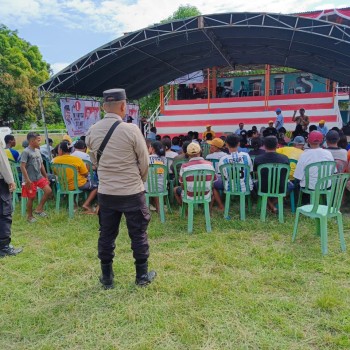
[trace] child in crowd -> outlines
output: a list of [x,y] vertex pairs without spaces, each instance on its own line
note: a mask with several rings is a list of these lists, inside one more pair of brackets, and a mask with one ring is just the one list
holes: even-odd
[[47,215],[43,209],[44,205],[52,193],[49,183],[48,177],[44,166],[40,152],[40,146],[41,138],[39,134],[34,132],[29,132],[27,138],[29,145],[22,153],[21,158],[21,164],[20,166],[24,183],[22,186],[22,197],[27,199],[27,218],[28,222],[33,223],[37,221],[33,215],[33,202],[36,196],[38,186],[44,193],[39,204],[34,212],[38,217],[46,217]]

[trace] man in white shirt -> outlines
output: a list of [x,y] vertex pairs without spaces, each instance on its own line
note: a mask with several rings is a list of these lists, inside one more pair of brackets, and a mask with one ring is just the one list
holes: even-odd
[[235,132],[235,134],[240,135],[241,133],[241,131],[245,131],[244,128],[244,123],[242,122],[239,123],[239,127]]
[[83,160],[84,161],[89,161],[91,162],[90,156],[86,153],[87,147],[84,141],[82,140],[78,140],[74,145],[74,147],[75,151],[70,155],[75,156]]
[[[298,161],[294,174],[294,178],[300,180],[300,187],[304,188],[306,186],[305,171],[306,166],[317,162],[324,161],[334,161],[333,156],[330,151],[320,148],[323,141],[323,134],[318,131],[313,131],[309,134],[308,141],[310,148],[301,155]],[[318,171],[316,167],[311,167],[309,173],[309,189],[314,189],[318,178]]]
[[[220,138],[214,138],[213,140],[209,141],[206,142],[209,144],[210,144],[210,153],[207,155],[206,160],[220,160],[222,157],[227,155],[228,154],[222,151],[222,150],[225,145],[225,142]],[[219,162],[215,162],[215,170],[217,174],[219,170],[217,164]]]

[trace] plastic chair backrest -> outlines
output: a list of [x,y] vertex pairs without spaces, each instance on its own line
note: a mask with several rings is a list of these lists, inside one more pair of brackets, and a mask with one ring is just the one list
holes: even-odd
[[214,168],[216,173],[220,172],[219,171],[218,165],[219,161],[219,159],[208,159],[212,164]]
[[86,165],[88,170],[89,170],[90,178],[91,181],[95,180],[94,179],[94,174],[92,162],[88,160],[83,160],[84,164]]
[[[211,170],[190,170],[184,172],[182,176],[183,183],[184,189],[184,195],[183,197],[184,201],[191,201],[199,203],[208,202],[211,200],[212,185],[215,175],[215,171]],[[189,195],[190,192],[193,195]]]
[[[334,161],[319,161],[321,162],[317,162],[307,165],[305,168],[305,189],[310,189],[309,186],[310,172],[314,171],[313,167],[314,168],[316,168],[317,172],[317,182],[318,180],[330,175],[334,174],[334,173],[336,169],[336,162]],[[323,190],[327,188],[329,186],[326,186]]]
[[180,169],[182,165],[183,164],[188,162],[189,160],[185,158],[186,159],[182,159],[174,160],[173,162],[173,166],[175,178],[175,184],[178,184],[179,182],[179,175]]
[[[79,190],[78,187],[78,177],[77,170],[74,166],[70,165],[62,164],[55,163],[57,164],[52,164],[52,169],[55,175],[57,175],[58,181],[59,189],[61,193],[69,193],[70,191]],[[68,177],[72,176],[70,175],[73,174],[73,176],[74,190],[70,190],[69,187]]]
[[[168,172],[167,167],[166,165],[158,164],[150,164],[149,167],[147,181],[147,193],[154,196],[167,193],[167,178]],[[158,181],[162,176],[162,182]],[[161,185],[161,188],[159,188],[159,185]]]
[[[285,164],[275,163],[269,163],[267,164],[263,164],[259,165],[257,169],[258,175],[258,194],[269,195],[267,194],[274,195],[278,194],[282,195],[286,195],[287,191],[287,187],[289,176],[290,170],[290,166]],[[267,181],[267,191],[262,192],[262,185],[264,180]],[[284,183],[282,182],[284,179]]]
[[48,158],[42,154],[41,154],[43,162],[45,169],[48,174],[52,174],[52,171],[51,164]]
[[171,165],[173,164],[174,158],[170,157],[166,157],[167,161],[167,165],[168,179],[169,177],[169,176],[171,172]]
[[210,144],[206,143],[202,143],[201,145],[202,155],[203,158],[206,158],[210,151]]
[[[224,164],[220,166],[220,171],[222,180],[224,184],[225,193],[229,192],[233,194],[239,194],[243,193],[250,194],[250,168],[247,164],[237,163],[230,163],[228,164]],[[244,184],[246,188],[242,188],[242,184]],[[228,189],[226,192],[226,188]]]
[[324,177],[318,180],[316,184],[315,191],[315,200],[313,204],[312,213],[316,213],[319,207],[320,203],[320,197],[324,188],[328,188],[327,195],[327,204],[328,208],[327,215],[333,214],[337,214],[339,212],[342,202],[342,198],[344,193],[345,187],[350,177],[350,174],[344,173],[339,173],[341,174],[336,174]]
[[21,183],[19,176],[18,170],[19,166],[19,164],[13,161],[9,160],[9,161],[11,168],[11,169],[15,183],[16,187],[17,190],[21,189],[22,186]]

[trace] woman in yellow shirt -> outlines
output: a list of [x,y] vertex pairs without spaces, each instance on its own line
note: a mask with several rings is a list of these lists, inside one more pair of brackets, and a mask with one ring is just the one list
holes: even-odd
[[[59,144],[58,151],[58,156],[53,159],[53,164],[63,164],[70,165],[74,166],[77,170],[77,176],[78,188],[83,191],[89,191],[89,195],[85,202],[84,202],[82,206],[87,214],[94,214],[91,204],[97,194],[97,185],[92,182],[88,177],[89,172],[83,160],[70,154],[72,149],[72,147],[69,142],[63,141]],[[67,168],[67,176],[68,186],[70,190],[75,190],[74,179],[74,172]]]

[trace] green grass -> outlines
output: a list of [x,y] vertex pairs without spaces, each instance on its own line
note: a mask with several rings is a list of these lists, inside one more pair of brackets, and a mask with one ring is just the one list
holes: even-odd
[[[128,234],[123,220],[117,243],[115,263],[115,290],[103,291],[98,283],[99,267],[96,249],[98,233],[97,217],[78,215],[72,220],[67,219],[65,210],[59,216],[49,209],[50,218],[31,225],[21,218],[17,209],[13,225],[13,244],[25,247],[19,256],[0,260],[1,311],[0,324],[0,349],[143,349],[350,349],[350,254],[341,252],[335,222],[329,225],[329,256],[321,257],[320,241],[312,221],[302,218],[297,243],[291,244],[291,235],[294,218],[288,211],[286,224],[279,224],[276,217],[269,216],[266,223],[259,223],[256,213],[249,215],[246,222],[239,221],[237,212],[231,221],[224,221],[219,213],[213,213],[212,223],[213,233],[206,233],[202,212],[196,212],[194,234],[187,234],[187,221],[179,219],[177,212],[166,217],[166,224],[161,224],[157,215],[153,214],[149,229],[149,239],[151,248],[150,267],[158,272],[157,280],[147,288],[142,289],[134,287],[134,269]],[[349,246],[350,219],[344,214],[346,240]]]

